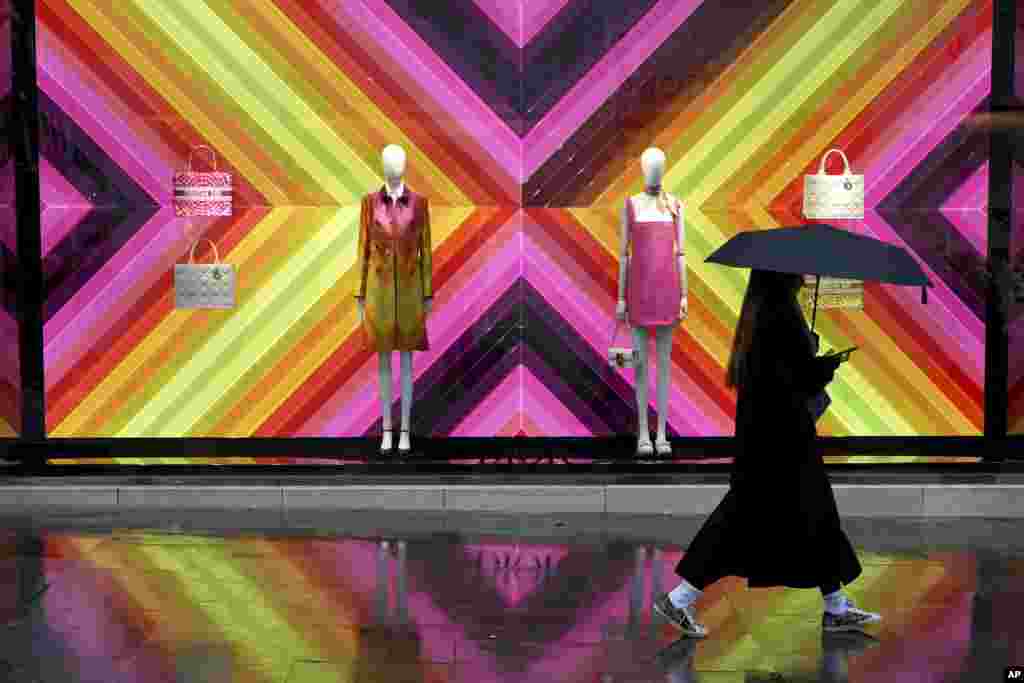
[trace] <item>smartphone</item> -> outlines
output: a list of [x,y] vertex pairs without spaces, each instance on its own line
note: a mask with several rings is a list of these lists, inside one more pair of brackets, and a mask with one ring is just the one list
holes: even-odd
[[855,346],[838,352],[831,352],[826,355],[832,356],[836,356],[840,358],[840,362],[847,362],[853,352],[860,347]]

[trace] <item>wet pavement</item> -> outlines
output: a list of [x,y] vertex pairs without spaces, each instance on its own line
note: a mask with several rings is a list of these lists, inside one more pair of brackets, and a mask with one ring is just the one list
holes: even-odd
[[883,613],[883,623],[860,634],[822,636],[821,599],[817,590],[748,589],[741,579],[727,579],[708,589],[697,606],[711,634],[705,641],[682,640],[651,612],[652,598],[676,584],[672,569],[701,520],[590,515],[524,516],[332,512],[282,520],[251,513],[189,512],[133,517],[120,513],[83,515],[69,511],[58,516],[0,519],[0,680],[9,682],[248,681],[264,683],[565,681],[587,683],[806,681],[1000,681],[1006,666],[1024,662],[1024,522],[1006,520],[846,520],[844,525],[860,554],[865,573],[846,590],[859,606]]

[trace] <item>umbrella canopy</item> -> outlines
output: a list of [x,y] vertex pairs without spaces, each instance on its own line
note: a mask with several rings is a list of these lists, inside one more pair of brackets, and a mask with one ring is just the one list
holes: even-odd
[[919,265],[905,249],[873,238],[859,235],[824,224],[814,224],[807,226],[748,231],[736,235],[707,258],[707,262],[736,267],[867,281],[878,281],[892,284],[922,287],[922,300],[926,302],[927,287],[933,286]]
[[933,286],[919,265],[905,249],[868,237],[859,235],[825,224],[812,224],[804,226],[748,231],[737,234],[707,258],[708,262],[734,267],[817,276],[880,282],[901,285],[922,287],[922,303],[927,303],[927,288]]

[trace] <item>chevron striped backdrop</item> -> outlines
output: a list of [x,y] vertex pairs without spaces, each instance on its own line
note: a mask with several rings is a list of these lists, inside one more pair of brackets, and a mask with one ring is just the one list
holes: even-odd
[[[1016,304],[1011,310],[1008,342],[1009,346],[1008,429],[1011,434],[1024,435],[1024,305]],[[1011,261],[1019,267],[1024,267],[1024,135],[1018,134],[1016,138],[1014,161],[1014,213],[1011,236]],[[1019,100],[1024,94],[1024,12],[1018,7],[1015,46],[1015,93]]]
[[17,271],[16,217],[14,187],[14,166],[6,127],[12,108],[11,31],[11,10],[9,0],[0,0],[0,116],[5,124],[0,135],[0,288],[0,396],[0,438],[15,436],[20,432],[21,417],[19,337],[18,330],[14,275]]
[[[722,379],[747,273],[704,264],[707,254],[738,231],[799,223],[803,179],[829,147],[842,147],[867,181],[867,216],[844,227],[910,248],[936,285],[925,306],[917,290],[868,284],[864,312],[827,312],[817,318],[824,346],[862,348],[831,388],[834,403],[820,430],[831,435],[979,435],[982,429],[984,361],[983,259],[986,249],[987,165],[985,140],[962,125],[990,96],[992,0],[764,0],[760,2],[549,0],[513,3],[503,0],[118,0],[40,0],[38,41],[43,164],[47,421],[52,436],[351,436],[379,429],[376,356],[361,345],[352,293],[360,197],[381,185],[379,150],[395,142],[409,151],[408,184],[432,199],[436,308],[429,322],[431,351],[415,354],[414,432],[437,435],[587,435],[629,432],[635,423],[631,371],[611,372],[603,361],[612,328],[617,276],[618,213],[626,196],[641,190],[638,156],[646,146],[659,145],[669,157],[665,186],[686,202],[691,314],[673,341],[669,425],[675,435],[731,435],[735,405]],[[175,311],[171,267],[186,259],[191,237],[170,206],[170,180],[196,144],[209,144],[235,176],[235,215],[195,227],[239,270],[239,306],[232,312]]]
[[[221,537],[188,533],[161,533],[124,529],[111,536],[63,531],[19,539],[10,531],[0,536],[10,569],[0,594],[0,613],[20,628],[10,628],[11,643],[31,642],[15,619],[21,591],[49,582],[33,624],[34,652],[47,654],[32,670],[72,672],[76,681],[189,680],[184,671],[216,671],[222,657],[234,659],[234,680],[258,683],[388,681],[552,681],[582,683],[603,680],[667,680],[652,654],[672,643],[677,634],[649,618],[651,599],[677,582],[672,569],[682,554],[680,547],[643,547],[620,541],[545,546],[506,537],[471,539],[452,533],[409,541],[404,550],[372,539],[244,534]],[[848,590],[857,603],[887,608],[878,649],[849,659],[850,680],[893,681],[954,678],[970,664],[972,623],[991,624],[994,633],[1020,634],[1019,617],[1012,597],[1022,584],[1019,570],[981,615],[974,615],[980,560],[969,552],[921,552],[859,553],[865,572]],[[713,637],[701,642],[694,663],[702,681],[752,681],[751,670],[788,672],[776,680],[811,680],[821,652],[821,633],[813,621],[821,602],[813,591],[775,588],[747,590],[743,580],[731,576],[708,587],[699,609]],[[20,654],[8,647],[11,662]]]

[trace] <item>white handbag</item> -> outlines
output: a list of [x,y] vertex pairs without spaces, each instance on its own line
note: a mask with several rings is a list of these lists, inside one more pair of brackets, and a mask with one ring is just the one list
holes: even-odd
[[619,330],[621,326],[617,319],[608,352],[608,361],[610,366],[614,368],[634,368],[638,359],[638,354],[636,350],[631,347],[615,346],[615,341]]
[[211,240],[206,240],[213,246],[215,262],[211,264],[194,264],[194,255],[198,240],[192,244],[188,264],[175,264],[174,281],[177,309],[230,309],[235,307],[236,293],[236,272],[233,265],[220,263],[216,246]]
[[[803,212],[806,218],[814,220],[847,219],[862,219],[864,215],[864,176],[852,174],[848,159],[841,149],[831,149],[822,157],[817,174],[805,175]],[[841,175],[830,175],[826,173],[826,161],[834,153],[838,153],[844,161],[845,169]]]

